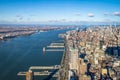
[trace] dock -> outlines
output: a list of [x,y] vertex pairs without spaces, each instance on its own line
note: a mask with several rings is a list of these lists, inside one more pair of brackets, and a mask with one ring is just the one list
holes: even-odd
[[64,43],[52,43],[48,46],[46,47],[48,48],[64,48]]
[[64,49],[47,49],[44,51],[64,51]]
[[[29,67],[29,70],[32,70],[30,71],[35,70],[43,70],[45,71],[33,72],[34,74],[34,76],[46,76],[53,75],[53,78],[54,77],[58,77],[59,75],[59,69],[62,67],[59,65],[56,65],[52,66],[33,66]],[[17,75],[20,76],[26,76],[27,71],[26,73],[25,71],[23,72],[18,72]],[[52,71],[47,71],[49,70],[54,70]],[[53,72],[58,71],[55,73]],[[55,74],[53,74],[53,73],[54,73]]]
[[39,69],[59,69],[60,67],[60,65],[57,65],[53,66],[32,66],[28,69],[30,70]]
[[49,45],[54,46],[64,46],[64,43],[52,43]]
[[[52,74],[52,72],[46,71],[43,71],[39,72],[34,72],[34,76],[47,76],[51,74]],[[26,72],[20,72],[16,75],[21,76],[26,76]],[[53,77],[58,77],[59,73],[60,72],[58,72],[54,74]]]
[[47,46],[47,48],[64,48],[64,46]]
[[46,47],[43,47],[43,52],[45,53],[47,51],[64,51],[64,43],[52,43],[48,46]]

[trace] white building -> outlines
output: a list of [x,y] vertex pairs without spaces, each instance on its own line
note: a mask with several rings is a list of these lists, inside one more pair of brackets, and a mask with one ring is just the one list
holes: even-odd
[[71,47],[69,56],[70,62],[69,61],[70,69],[73,69],[78,70],[78,49],[74,49],[72,48]]

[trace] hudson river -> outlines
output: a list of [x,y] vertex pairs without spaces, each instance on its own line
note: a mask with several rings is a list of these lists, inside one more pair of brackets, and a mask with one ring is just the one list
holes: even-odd
[[[17,73],[21,71],[26,71],[28,70],[30,66],[40,66],[45,65],[43,66],[52,65],[59,65],[61,61],[63,53],[64,52],[48,52],[45,54],[43,54],[42,49],[44,47],[48,45],[52,42],[54,42],[62,40],[62,39],[58,37],[59,32],[60,33],[64,33],[67,31],[65,30],[54,30],[56,31],[40,32],[36,33],[29,36],[23,36],[14,38],[10,40],[4,41],[0,41],[0,80],[25,80],[25,76],[17,76]],[[41,80],[45,78],[46,77],[34,77],[36,78],[35,80],[39,78],[39,80]]]

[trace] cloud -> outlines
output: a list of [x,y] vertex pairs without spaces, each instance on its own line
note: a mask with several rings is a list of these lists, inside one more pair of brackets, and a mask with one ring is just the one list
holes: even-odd
[[79,13],[75,14],[75,16],[82,16],[80,15],[82,14]]
[[23,16],[20,16],[16,19],[20,20],[23,20]]
[[16,15],[17,19],[19,20],[23,20],[23,16],[21,15]]
[[32,18],[27,18],[27,21],[30,21],[31,19]]
[[23,17],[20,17],[19,20],[23,20]]
[[110,19],[103,19],[103,22],[112,22],[112,20]]
[[105,11],[104,16],[106,16],[110,15],[107,11],[106,13]]
[[64,19],[59,20],[62,22],[66,22],[68,20]]
[[16,17],[21,17],[21,15],[16,15]]
[[30,17],[35,17],[35,15],[30,15]]
[[88,17],[93,17],[96,16],[92,13],[88,13]]
[[113,15],[118,16],[120,17],[120,12],[114,12]]
[[23,17],[23,16],[19,14],[15,16],[17,17],[20,18],[18,17]]
[[54,22],[52,23],[56,22],[60,22],[57,20],[50,20],[47,22]]
[[60,22],[67,22],[67,20],[65,19],[61,19],[59,20],[50,20],[47,22],[53,22],[51,23]]

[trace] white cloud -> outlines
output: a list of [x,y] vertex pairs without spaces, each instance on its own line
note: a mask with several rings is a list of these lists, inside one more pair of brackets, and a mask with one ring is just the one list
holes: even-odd
[[104,15],[106,16],[111,15],[107,12],[105,12]]
[[23,16],[21,15],[17,15],[15,16],[19,19],[17,20],[23,20]]
[[75,16],[81,16],[81,14],[80,13],[76,13]]
[[120,17],[120,12],[114,12],[113,15],[118,16]]
[[58,20],[50,20],[46,22],[54,22],[52,23],[59,22],[67,22],[67,20],[65,19],[62,19]]
[[88,17],[93,17],[96,16],[92,13],[88,13]]

